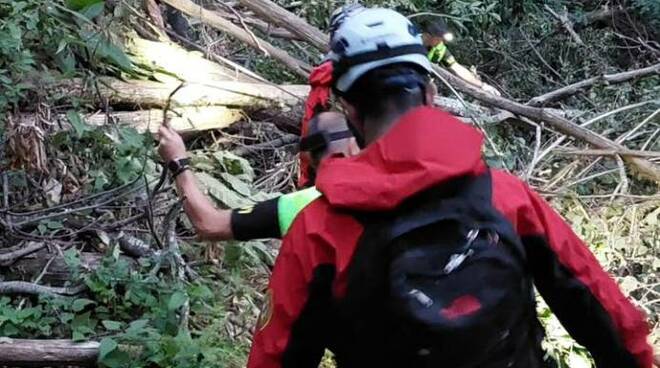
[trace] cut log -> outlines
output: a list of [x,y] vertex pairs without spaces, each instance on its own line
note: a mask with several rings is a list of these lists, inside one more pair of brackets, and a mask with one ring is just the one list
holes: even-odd
[[[543,121],[558,131],[569,136],[580,139],[599,149],[610,149],[622,151],[627,149],[625,147],[610,140],[592,131],[578,125],[566,119],[550,113],[545,109],[528,106],[502,97],[495,96],[475,87],[441,68],[433,66],[436,73],[459,91],[463,92],[480,101],[492,106],[506,110],[519,115],[524,116],[533,120]],[[660,183],[660,168],[656,165],[647,160],[638,157],[627,155],[622,155],[623,159],[640,175],[657,183]]]
[[239,0],[240,4],[253,11],[259,16],[273,24],[284,28],[294,34],[310,43],[319,50],[323,52],[328,52],[329,37],[317,28],[312,26],[303,19],[290,12],[278,5],[268,0]]
[[139,37],[131,37],[126,44],[127,51],[134,63],[143,65],[155,71],[154,77],[163,82],[171,82],[177,79],[183,81],[195,83],[205,83],[223,81],[236,81],[256,83],[261,83],[258,80],[235,69],[230,69],[207,59],[198,51],[188,51],[174,43],[150,41]]
[[634,79],[660,73],[660,63],[644,68],[613,74],[608,74],[594,77],[578,82],[569,85],[539,96],[535,97],[528,102],[528,105],[533,106],[541,106],[546,104],[577,93],[581,90],[591,87],[600,82],[611,84],[622,83]]
[[[274,86],[270,85],[238,82],[217,82],[213,83],[197,84],[187,83],[174,94],[171,99],[171,106],[215,106],[238,107],[246,109],[280,106],[292,106],[300,104],[309,91],[309,87],[305,85],[290,85]],[[171,93],[179,87],[179,83],[163,83],[137,80],[123,81],[112,78],[101,78],[98,83],[100,95],[108,99],[109,104],[116,107],[127,106],[142,108],[162,108],[166,105]],[[85,87],[80,79],[58,81],[52,86],[61,96],[68,96],[72,94],[84,95]]]
[[89,367],[96,366],[96,363],[99,351],[99,342],[84,342],[78,343],[71,340],[44,340],[16,339],[0,337],[0,366],[15,367],[39,367],[82,366]]
[[[183,134],[193,133],[213,129],[220,129],[225,128],[245,117],[240,110],[235,109],[231,109],[221,106],[210,106],[208,107],[194,107],[176,108],[168,113],[169,123],[174,129]],[[109,116],[112,122],[121,126],[129,126],[134,128],[141,133],[147,130],[155,134],[162,123],[163,115],[163,110],[150,109],[150,110],[113,112]],[[102,113],[96,113],[83,117],[88,124],[96,126],[105,126],[108,122],[108,116]]]
[[234,24],[216,13],[196,4],[189,0],[163,0],[161,1],[181,11],[191,17],[196,18],[214,28],[226,33],[242,42],[247,44],[258,50],[264,51],[270,56],[280,61],[291,70],[306,79],[311,68],[310,66],[293,57],[286,52],[276,47],[264,40],[260,39],[250,32]]

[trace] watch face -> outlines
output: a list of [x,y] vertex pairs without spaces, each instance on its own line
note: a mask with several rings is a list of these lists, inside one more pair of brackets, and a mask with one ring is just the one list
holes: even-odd
[[179,159],[170,161],[168,164],[168,168],[171,172],[175,173],[179,171],[183,168],[188,165],[189,159],[185,158],[183,159]]

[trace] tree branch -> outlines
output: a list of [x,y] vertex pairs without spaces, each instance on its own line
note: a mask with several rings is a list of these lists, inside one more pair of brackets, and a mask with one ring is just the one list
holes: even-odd
[[15,339],[4,337],[0,337],[0,366],[21,367],[50,366],[56,366],[60,367],[73,365],[78,366],[96,366],[96,362],[99,351],[99,343],[91,341],[87,342],[74,342],[71,340],[41,340]]
[[264,40],[253,37],[250,33],[214,12],[206,9],[201,6],[196,4],[189,0],[163,0],[161,1],[181,11],[189,16],[196,18],[214,28],[226,33],[258,50],[262,48],[268,52],[270,56],[280,61],[291,70],[302,77],[307,78],[308,72],[311,68],[310,66],[293,57],[286,52],[276,47]]
[[328,51],[329,37],[317,28],[312,26],[303,19],[297,16],[278,5],[268,0],[239,0],[240,4],[253,11],[261,17],[276,25],[284,28],[293,34],[308,42],[323,53]]
[[[625,150],[626,148],[594,132],[580,126],[568,120],[548,112],[544,109],[528,106],[500,97],[489,94],[473,86],[441,68],[435,66],[434,70],[442,77],[449,81],[458,90],[471,96],[476,99],[488,104],[534,120],[544,121],[558,131],[562,133],[582,140],[598,148],[603,149]],[[654,164],[638,157],[627,155],[623,155],[623,159],[639,174],[660,184],[660,168]]]
[[613,74],[607,74],[590,78],[558,89],[542,95],[535,97],[528,102],[528,105],[533,106],[541,106],[577,93],[582,89],[589,88],[602,81],[608,84],[613,84],[625,82],[635,78],[639,78],[654,74],[660,73],[660,63],[644,68]]
[[563,12],[561,15],[555,12],[547,3],[544,7],[549,13],[559,21],[563,27],[579,45],[583,46],[585,45],[580,36],[576,33],[574,29],[571,21],[569,20],[567,11],[565,7],[563,8]]
[[18,259],[25,256],[35,252],[45,247],[47,243],[30,242],[25,246],[18,249],[14,251],[6,253],[0,253],[0,266],[9,266]]
[[73,296],[79,294],[87,289],[87,286],[83,284],[73,287],[55,287],[45,286],[23,281],[7,281],[5,282],[0,282],[0,295],[15,294],[37,295],[60,296]]

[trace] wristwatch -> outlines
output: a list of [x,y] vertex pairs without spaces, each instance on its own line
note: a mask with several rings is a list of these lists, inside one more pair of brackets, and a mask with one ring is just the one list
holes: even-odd
[[173,178],[175,178],[180,174],[191,167],[189,165],[191,159],[187,158],[180,158],[182,159],[177,159],[169,161],[167,165],[168,169],[171,173]]

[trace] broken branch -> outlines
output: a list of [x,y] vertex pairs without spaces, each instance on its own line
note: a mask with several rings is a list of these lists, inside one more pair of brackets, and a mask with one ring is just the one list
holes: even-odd
[[[447,80],[458,90],[469,95],[474,98],[488,104],[534,120],[544,121],[558,131],[562,133],[582,140],[598,148],[603,149],[625,150],[626,148],[596,133],[578,125],[566,119],[548,112],[544,109],[528,106],[505,98],[492,95],[477,88],[464,81],[445,70],[435,66],[434,69],[439,75]],[[660,184],[660,168],[656,165],[648,161],[641,158],[629,155],[623,155],[623,159],[638,173],[643,176]]]
[[37,295],[60,296],[73,296],[79,294],[87,289],[87,286],[83,284],[73,287],[55,287],[45,286],[23,281],[7,281],[5,282],[0,282],[0,295],[15,294]]
[[613,84],[625,82],[635,78],[639,78],[654,74],[660,73],[660,63],[644,68],[613,74],[607,74],[590,78],[555,90],[540,96],[535,97],[528,102],[528,105],[533,106],[540,106],[561,99],[579,92],[580,90],[591,87],[597,83],[602,81],[608,84]]
[[250,33],[214,12],[204,8],[196,4],[189,0],[161,0],[165,3],[181,11],[189,16],[196,18],[210,26],[228,34],[237,39],[257,49],[258,50],[262,48],[268,52],[270,56],[280,61],[290,69],[302,77],[307,78],[308,72],[311,68],[310,66],[293,57],[286,52],[276,47],[264,40],[254,37]]
[[261,17],[276,25],[284,28],[293,34],[308,42],[322,52],[328,52],[329,37],[317,28],[312,26],[303,19],[290,12],[278,5],[268,0],[240,0],[239,3],[254,12]]
[[14,251],[6,253],[0,253],[0,266],[7,266],[11,264],[20,258],[35,252],[45,247],[47,245],[44,243],[31,242],[26,246],[22,247]]

